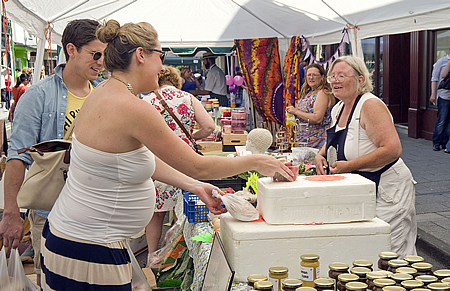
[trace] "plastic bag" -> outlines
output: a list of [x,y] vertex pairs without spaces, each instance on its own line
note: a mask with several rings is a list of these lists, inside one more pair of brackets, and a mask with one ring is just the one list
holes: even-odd
[[132,291],[148,291],[152,290],[142,270],[133,253],[129,244],[129,243],[128,239],[126,242],[128,254],[129,254],[131,260],[132,274],[131,285],[132,283]]
[[148,255],[147,265],[146,267],[158,270],[162,268],[160,264],[162,260],[166,257],[167,253],[171,250],[174,241],[179,237],[183,230],[185,221],[186,221],[186,217],[183,219],[178,219],[176,223],[166,232],[163,242],[163,247]]
[[19,254],[17,249],[11,249],[11,251],[8,266],[8,271],[10,278],[10,284],[8,287],[0,289],[5,291],[12,290],[17,291],[15,290],[28,291],[39,291],[41,288],[28,278],[25,274]]
[[243,190],[238,191],[234,193],[234,195],[239,196],[248,201],[251,203],[255,203],[257,200],[257,196],[254,194],[250,192],[251,191],[243,187]]
[[0,290],[4,290],[10,285],[10,281],[8,273],[7,263],[5,250],[3,246],[0,252]]
[[227,194],[222,196],[215,190],[212,191],[212,196],[221,199],[225,206],[228,212],[235,218],[241,221],[251,221],[259,219],[259,213],[256,209],[252,204],[241,197],[233,194]]

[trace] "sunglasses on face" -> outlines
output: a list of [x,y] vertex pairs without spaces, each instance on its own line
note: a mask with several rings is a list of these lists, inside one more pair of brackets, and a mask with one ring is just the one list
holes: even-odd
[[83,47],[82,48],[87,51],[91,54],[92,54],[92,56],[93,60],[97,61],[98,60],[102,57],[103,53],[101,52],[95,52],[90,50]]
[[[160,58],[162,63],[164,63],[166,56],[166,54],[167,52],[161,50],[149,48],[145,49],[147,50],[161,53]],[[127,52],[130,53],[134,52],[134,51],[138,48],[134,48]]]

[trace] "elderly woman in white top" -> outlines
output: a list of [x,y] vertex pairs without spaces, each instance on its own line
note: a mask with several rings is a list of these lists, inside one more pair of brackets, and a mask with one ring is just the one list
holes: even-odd
[[377,187],[377,217],[391,224],[391,250],[397,253],[402,257],[416,254],[415,244],[417,233],[415,214],[415,183],[409,170],[401,159],[402,147],[389,110],[383,102],[371,93],[372,87],[370,75],[362,59],[350,56],[345,56],[335,60],[331,66],[327,78],[331,85],[335,97],[341,100],[332,110],[332,126],[327,132],[327,142],[321,149],[315,159],[318,174],[325,174],[325,169],[329,167],[329,171],[333,174],[346,173],[358,173],[375,182]]

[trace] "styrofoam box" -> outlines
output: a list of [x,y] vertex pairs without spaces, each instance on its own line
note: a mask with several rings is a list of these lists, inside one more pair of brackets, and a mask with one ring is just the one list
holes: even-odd
[[264,222],[243,222],[237,220],[227,213],[221,215],[221,238],[231,265],[235,272],[235,281],[240,282],[246,282],[249,275],[254,274],[263,274],[268,275],[268,269],[273,266],[284,266],[289,268],[289,278],[300,278],[300,255],[305,254],[316,254],[320,256],[320,277],[327,277],[329,264],[335,262],[343,262],[350,265],[355,259],[365,259],[371,261],[376,266],[378,259],[378,254],[383,251],[390,251],[390,225],[377,218],[368,221],[317,225],[270,225]]
[[357,174],[341,174],[343,175],[325,176],[326,177],[344,177],[340,180],[330,181],[312,181],[306,180],[310,177],[321,177],[319,176],[299,176],[295,182],[275,182],[270,178],[258,178],[257,187],[258,207],[259,211],[267,223],[272,224],[301,224],[315,222],[335,223],[344,222],[368,220],[372,219],[376,217],[376,200],[375,183]]

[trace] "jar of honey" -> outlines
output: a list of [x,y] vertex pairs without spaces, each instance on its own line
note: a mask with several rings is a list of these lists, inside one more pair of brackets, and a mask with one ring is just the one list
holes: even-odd
[[411,267],[417,270],[416,276],[424,275],[433,275],[432,269],[433,267],[433,265],[429,263],[423,262],[412,263]]
[[437,277],[440,281],[445,278],[450,277],[450,269],[440,269],[435,271],[434,270],[433,275]]
[[337,289],[337,290],[341,291],[345,291],[346,289],[346,284],[350,282],[355,282],[359,281],[359,276],[358,276],[354,274],[341,274],[338,276]]
[[375,286],[373,283],[373,280],[378,279],[386,278],[389,276],[384,272],[388,272],[386,271],[374,271],[366,274],[367,280],[366,279],[366,283],[368,286],[368,290],[373,290]]
[[399,267],[396,269],[396,273],[404,273],[412,275],[414,278],[417,274],[417,269],[410,267]]
[[373,263],[367,260],[359,259],[358,260],[354,260],[352,263],[353,267],[365,267],[370,269],[370,271],[373,271]]
[[415,278],[415,279],[423,282],[426,287],[428,284],[438,282],[438,278],[436,276],[430,275],[420,275],[416,277]]
[[446,277],[448,278],[443,278],[441,281],[441,282],[449,285],[450,287],[450,277]]
[[410,290],[416,288],[420,288],[424,287],[424,283],[422,281],[416,280],[406,280],[401,282],[402,287],[403,287],[408,290]]
[[268,281],[267,281],[261,280],[263,281],[258,281],[254,283],[254,290],[261,290],[272,291],[274,290],[273,287],[274,286],[272,282]]
[[395,273],[396,273],[396,269],[400,267],[404,267],[408,266],[408,262],[404,260],[398,259],[392,259],[388,261],[388,266],[389,264],[388,271]]
[[375,279],[373,282],[374,286],[375,286],[373,290],[376,291],[382,291],[382,287],[383,288],[387,286],[395,286],[396,282],[392,279],[384,278],[380,279]]
[[360,282],[350,282],[345,285],[346,290],[351,291],[363,291],[367,290],[367,284]]
[[366,274],[371,272],[371,270],[369,268],[365,267],[353,267],[350,271],[350,273],[354,274],[359,276],[359,281],[365,283],[367,279]]
[[428,285],[427,288],[433,291],[449,291],[450,289],[450,285],[448,285],[444,283],[432,283]]
[[378,268],[381,270],[388,270],[389,264],[388,266],[388,261],[393,259],[397,259],[398,258],[398,254],[394,252],[381,252],[380,254],[379,252]]
[[342,274],[348,273],[349,266],[347,264],[339,262],[334,262],[329,265],[329,268],[328,277],[334,281],[334,287],[335,291],[336,289],[338,278],[339,275]]
[[406,289],[400,286],[385,286],[387,287],[383,287],[382,290],[383,291],[406,291]]
[[269,276],[268,280],[273,283],[273,290],[276,291],[281,291],[282,289],[282,281],[288,277],[288,268],[283,266],[275,266],[269,268]]
[[405,260],[411,265],[414,263],[423,262],[424,260],[424,258],[420,256],[416,255],[411,255],[409,256],[405,256],[404,259]]
[[303,287],[303,286],[298,288],[294,291],[317,291],[315,288],[311,287]]
[[267,281],[268,279],[268,277],[264,275],[260,274],[253,274],[247,277],[247,282],[248,290],[254,290],[254,283],[256,283],[258,281]]
[[301,278],[303,282],[303,286],[306,287],[313,287],[314,285],[314,280],[318,278],[320,273],[320,270],[319,255],[311,254],[305,254],[301,256],[301,264],[300,262],[301,270]]
[[319,278],[315,280],[314,281],[314,288],[319,291],[330,290],[334,290],[335,282],[334,280],[327,278]]
[[401,282],[407,280],[411,280],[415,278],[410,274],[404,273],[396,273],[390,276],[394,281],[396,281],[396,286],[401,286]]
[[285,279],[282,283],[282,290],[285,291],[295,291],[297,288],[302,287],[302,281],[298,279]]

